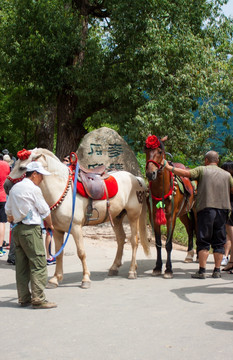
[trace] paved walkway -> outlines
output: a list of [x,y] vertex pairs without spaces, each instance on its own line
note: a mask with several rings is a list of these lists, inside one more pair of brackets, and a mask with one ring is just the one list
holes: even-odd
[[[1,326],[1,358],[5,360],[29,359],[38,360],[44,359],[102,360],[154,360],[169,359],[176,360],[232,359],[233,341],[233,275],[223,273],[221,280],[210,277],[213,266],[213,259],[211,255],[208,262],[208,278],[204,280],[191,279],[189,275],[198,269],[197,263],[187,264],[183,263],[185,252],[173,250],[173,262],[174,278],[170,280],[152,277],[151,272],[155,262],[155,249],[152,247],[152,258],[147,260],[140,245],[138,253],[138,279],[128,281],[127,276],[131,254],[130,246],[126,243],[124,255],[124,262],[118,277],[111,278],[107,276],[107,272],[112,263],[117,245],[113,240],[96,240],[86,237],[86,245],[88,264],[91,271],[92,284],[90,289],[84,290],[80,288],[82,276],[81,262],[76,257],[73,239],[71,238],[67,245],[64,258],[64,281],[58,289],[46,290],[47,299],[58,303],[58,308],[47,310],[34,310],[30,308],[20,308],[17,303],[14,266],[7,265],[6,256],[0,259],[0,282],[1,300],[0,304]],[[49,266],[48,271],[51,277],[55,267]]]

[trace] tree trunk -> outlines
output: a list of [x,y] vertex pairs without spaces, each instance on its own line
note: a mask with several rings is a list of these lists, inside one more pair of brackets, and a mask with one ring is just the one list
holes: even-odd
[[67,94],[64,89],[63,92],[59,95],[57,103],[57,135],[56,154],[61,161],[64,156],[70,154],[70,152],[76,152],[78,148],[80,142],[83,137],[86,133],[86,131],[83,126],[85,119],[75,119],[75,112],[77,104],[77,97],[71,94]]
[[41,119],[40,124],[36,132],[36,141],[37,147],[40,147],[45,148],[51,151],[55,150],[54,149],[54,133],[56,114],[56,107],[51,105],[51,106],[47,108],[47,109],[43,115],[43,119]]

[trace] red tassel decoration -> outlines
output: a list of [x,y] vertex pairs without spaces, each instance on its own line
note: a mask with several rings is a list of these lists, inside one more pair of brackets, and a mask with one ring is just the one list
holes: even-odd
[[159,225],[166,225],[167,221],[166,218],[165,213],[162,207],[161,207],[157,209],[156,212],[155,219],[155,223],[157,223]]

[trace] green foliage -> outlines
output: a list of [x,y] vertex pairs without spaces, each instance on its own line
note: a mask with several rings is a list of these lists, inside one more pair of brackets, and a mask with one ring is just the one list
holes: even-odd
[[[155,0],[141,1],[109,0],[100,2],[96,0],[83,1],[47,0],[2,0],[0,12],[0,83],[8,100],[1,101],[0,117],[6,110],[6,101],[9,105],[5,119],[4,142],[12,142],[10,135],[13,129],[28,129],[20,143],[35,143],[35,135],[41,116],[49,104],[57,105],[58,117],[63,118],[67,116],[62,124],[57,123],[57,133],[61,132],[65,128],[74,130],[77,145],[84,128],[90,130],[106,124],[133,141],[135,151],[139,153],[149,132],[160,136],[169,135],[166,150],[176,158],[183,154],[183,163],[198,163],[209,146],[207,139],[214,139],[216,135],[215,122],[218,115],[225,120],[224,126],[228,127],[231,114],[229,105],[233,97],[232,35],[233,31],[232,21],[221,15],[221,5],[227,2],[222,0],[196,0],[189,1]],[[231,146],[231,139],[227,138],[224,145],[226,149]],[[18,96],[17,109],[14,103],[15,92]],[[0,132],[3,130],[3,118],[0,118]]]
[[[173,242],[183,246],[188,247],[188,236],[185,228],[179,218],[176,220],[176,224],[175,229],[173,235]],[[166,226],[161,226],[161,233],[166,236],[167,232]],[[196,247],[196,237],[194,237],[194,242],[193,244],[195,249]]]
[[146,176],[145,172],[146,166],[146,157],[145,153],[139,152],[136,155],[136,156],[140,169],[141,172],[143,177],[145,178]]

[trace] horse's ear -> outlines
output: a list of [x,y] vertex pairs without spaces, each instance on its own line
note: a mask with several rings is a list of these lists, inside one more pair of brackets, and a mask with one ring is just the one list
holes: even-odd
[[161,141],[164,142],[168,139],[168,136],[166,136],[162,138]]
[[32,157],[32,161],[35,161],[42,156],[42,153],[38,155],[35,155]]

